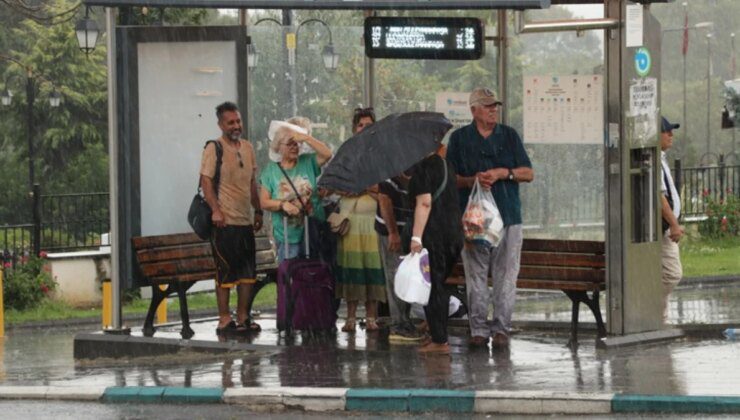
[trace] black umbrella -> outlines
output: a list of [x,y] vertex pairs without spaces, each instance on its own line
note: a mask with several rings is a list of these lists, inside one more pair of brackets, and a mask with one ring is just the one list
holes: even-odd
[[323,172],[317,186],[328,189],[351,193],[359,193],[370,186],[397,175],[408,169],[431,153],[437,150],[440,141],[452,126],[449,120],[441,113],[427,112],[413,112],[401,114],[392,114],[366,128],[343,143]]

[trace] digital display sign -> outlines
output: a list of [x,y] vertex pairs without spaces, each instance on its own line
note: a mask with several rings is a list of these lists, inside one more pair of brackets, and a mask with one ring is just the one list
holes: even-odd
[[371,58],[408,59],[472,60],[480,59],[484,52],[484,33],[482,21],[475,18],[440,18],[418,17],[369,17],[365,19],[364,28],[365,54]]

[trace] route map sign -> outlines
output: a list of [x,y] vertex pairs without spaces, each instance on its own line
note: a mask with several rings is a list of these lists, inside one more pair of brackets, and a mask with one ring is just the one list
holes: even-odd
[[484,52],[484,31],[482,22],[475,18],[377,17],[370,17],[365,19],[364,29],[365,53],[369,58],[414,59],[467,60],[481,59]]

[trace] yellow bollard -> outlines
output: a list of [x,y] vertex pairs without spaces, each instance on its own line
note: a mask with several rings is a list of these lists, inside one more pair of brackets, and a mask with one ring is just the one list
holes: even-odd
[[[0,338],[4,337],[4,306],[3,285],[3,278],[4,270],[0,267]],[[0,362],[1,364],[1,359]]]
[[[158,324],[163,324],[167,322],[167,298],[165,297],[160,304],[157,309],[157,318]],[[159,285],[160,290],[164,291],[167,287],[166,285]]]
[[102,328],[105,329],[112,327],[112,288],[110,280],[107,280],[102,282]]

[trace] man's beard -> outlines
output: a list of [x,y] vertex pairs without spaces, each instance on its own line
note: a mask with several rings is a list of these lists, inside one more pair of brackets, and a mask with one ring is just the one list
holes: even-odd
[[227,136],[230,140],[235,141],[239,140],[239,139],[241,135],[241,130],[233,130],[229,132]]

